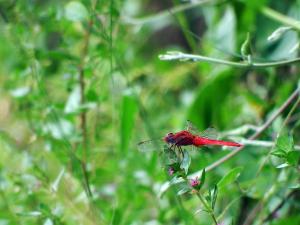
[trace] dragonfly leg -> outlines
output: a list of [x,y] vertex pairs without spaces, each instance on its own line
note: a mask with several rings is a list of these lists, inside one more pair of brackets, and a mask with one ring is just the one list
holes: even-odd
[[171,147],[169,147],[173,150],[175,150],[175,146],[176,148],[175,144],[171,144]]
[[183,160],[184,156],[183,150],[182,150],[181,146],[178,146],[178,147],[180,154],[181,157],[178,158],[181,158],[181,162]]

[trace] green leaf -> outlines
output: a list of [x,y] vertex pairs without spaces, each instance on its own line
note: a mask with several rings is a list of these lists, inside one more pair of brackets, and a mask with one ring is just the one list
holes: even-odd
[[279,165],[275,168],[282,169],[280,168],[285,168],[291,166],[287,163],[284,163]]
[[296,184],[292,186],[290,186],[287,188],[294,189],[300,189],[300,184]]
[[213,191],[211,193],[211,205],[212,209],[214,209],[217,198],[218,192],[218,187],[219,186],[215,185]]
[[121,134],[120,151],[125,152],[127,152],[133,129],[134,125],[134,123],[137,111],[138,108],[136,99],[133,93],[129,91],[126,91],[123,95],[122,101],[120,118],[121,124],[121,130],[120,128]]
[[226,102],[226,98],[230,92],[230,91],[234,89],[235,81],[233,70],[227,69],[218,74],[217,76],[209,80],[203,84],[196,95],[195,99],[190,108],[188,112],[188,119],[192,121],[200,129],[205,129],[212,124],[216,126],[222,125],[224,119],[224,115],[222,114],[222,110],[220,110],[220,103]]
[[206,173],[205,168],[204,168],[201,175],[200,182],[199,187],[198,185],[198,190],[200,190],[203,186],[205,182],[205,177]]
[[69,113],[74,113],[79,112],[80,105],[81,101],[81,90],[79,85],[75,85],[70,95],[69,96],[67,101],[65,105],[64,112],[68,114]]
[[66,19],[67,19],[74,22],[83,21],[87,19],[88,17],[88,12],[85,6],[80,2],[74,1],[70,1],[65,7],[65,15]]
[[247,33],[247,35],[246,39],[242,45],[241,48],[241,53],[243,58],[245,59],[250,55],[251,55],[250,40],[250,33]]
[[276,143],[275,150],[271,152],[271,154],[277,157],[282,158],[287,160],[290,165],[295,165],[296,161],[300,158],[297,158],[297,153],[290,153],[290,155],[289,156],[289,152],[295,152],[293,151],[294,147],[294,144],[293,137],[288,135],[282,135],[277,138]]
[[184,170],[187,175],[188,171],[191,161],[191,159],[187,150],[184,150],[183,153],[183,159],[181,163],[180,168]]
[[191,191],[191,188],[189,187],[184,187],[178,191],[177,194],[178,196],[179,194],[179,196],[189,192]]
[[292,28],[287,26],[286,27],[282,26],[284,27],[280,27],[275,30],[270,36],[268,36],[267,40],[270,41],[275,41],[279,39],[280,37],[281,39],[281,36],[289,30],[293,29]]
[[288,164],[292,165],[293,166],[299,165],[298,164],[300,156],[300,152],[298,151],[291,151],[287,153],[287,160]]
[[[217,46],[224,51],[231,52],[235,51],[236,43],[236,25],[237,21],[236,20],[236,16],[233,7],[227,5],[222,16],[223,17],[219,19],[218,24],[215,25],[209,34],[209,36],[214,43],[218,43]],[[204,16],[209,17],[211,17],[211,15],[207,15],[207,13],[204,13]]]
[[219,181],[217,185],[218,185],[219,188],[221,188],[225,186],[234,182],[239,176],[243,168],[241,167],[237,167],[231,170]]
[[294,147],[294,144],[293,137],[288,135],[281,135],[283,136],[279,136],[276,141],[276,148],[277,148],[286,152],[292,151]]
[[[180,168],[180,165],[178,157],[173,149],[166,145],[165,144],[163,154],[161,154],[161,161],[162,165],[167,165],[178,164],[177,172]],[[154,146],[150,148],[155,148],[155,149],[159,148],[159,144],[158,142],[157,144],[156,141],[154,142]],[[156,144],[158,145],[156,147]]]
[[276,149],[270,153],[272,154],[270,155],[278,156],[276,157],[282,158],[286,158],[287,153],[284,151],[280,149]]
[[199,208],[201,209],[196,210],[195,214],[203,212],[209,213],[209,211],[205,209]]

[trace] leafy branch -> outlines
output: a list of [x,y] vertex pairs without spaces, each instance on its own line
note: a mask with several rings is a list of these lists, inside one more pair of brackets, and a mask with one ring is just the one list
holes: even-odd
[[[266,130],[279,115],[299,96],[299,88],[297,88],[289,97],[274,114],[261,126],[259,130],[258,130],[252,135],[247,139],[251,140],[254,140],[262,134],[264,130]],[[226,161],[230,159],[242,150],[245,147],[240,147],[235,150],[231,152],[231,153],[220,159],[215,162],[206,168],[209,171],[215,168]]]
[[[92,2],[92,10],[91,8],[92,13],[91,13],[90,17],[83,41],[83,46],[80,59],[80,63],[78,67],[79,76],[80,98],[80,104],[83,105],[85,104],[85,78],[84,80],[85,74],[85,69],[84,71],[86,57],[87,57],[89,45],[90,45],[90,38],[91,32],[94,22],[93,18],[94,18],[93,12],[94,12],[97,4],[97,0],[93,1]],[[86,166],[87,157],[88,153],[88,147],[87,126],[87,113],[85,110],[81,110],[83,111],[79,114],[80,123],[80,127],[83,139],[82,141],[83,155],[83,159],[81,160],[81,164],[83,172],[88,196],[91,197],[93,196],[90,186],[89,181],[88,174]]]
[[190,155],[189,155],[188,151],[180,149],[172,148],[166,146],[162,155],[163,157],[165,166],[170,176],[173,176],[173,179],[169,182],[174,184],[182,182],[185,182],[185,186],[176,194],[181,195],[190,192],[196,194],[204,208],[200,210],[207,212],[211,217],[215,225],[219,224],[218,223],[214,211],[215,204],[217,197],[218,190],[216,184],[213,191],[209,190],[207,198],[206,199],[200,191],[204,185],[205,181],[205,173],[206,175],[205,169],[203,169],[201,175],[200,179],[197,177],[193,179],[188,179],[188,172],[191,161]]
[[[265,131],[280,114],[299,96],[299,88],[297,88],[289,97],[269,119],[261,126],[257,129],[255,133],[248,138],[249,141],[255,140],[257,138]],[[206,171],[208,171],[212,170],[227,161],[234,157],[237,154],[244,149],[244,146],[238,148],[222,158],[216,161],[210,165],[206,167]],[[161,185],[161,189],[160,192],[162,193],[166,191],[172,184],[180,183],[183,181],[178,179],[177,181],[172,183],[168,182],[165,182],[165,183]],[[198,177],[201,173],[201,171],[198,171],[188,176],[191,177]]]

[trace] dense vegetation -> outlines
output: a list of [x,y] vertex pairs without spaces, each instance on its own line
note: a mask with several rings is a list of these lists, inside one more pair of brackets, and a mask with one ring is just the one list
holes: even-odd
[[[300,224],[300,189],[299,163],[300,151],[299,67],[300,1],[244,0],[162,1],[112,0],[108,1],[88,0],[76,1],[44,0],[0,0],[0,208],[0,225],[21,224],[133,224],[246,224]],[[226,148],[218,147],[194,149],[183,148],[182,153],[167,146],[153,146],[158,151],[140,152],[136,144],[144,140],[161,138],[168,133],[184,130],[188,119],[201,131],[212,126],[216,128],[223,139],[230,139],[243,144],[244,148]]]

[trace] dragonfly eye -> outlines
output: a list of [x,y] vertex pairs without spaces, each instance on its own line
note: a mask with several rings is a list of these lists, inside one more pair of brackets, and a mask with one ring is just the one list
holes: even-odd
[[165,139],[166,141],[166,142],[170,143],[174,143],[174,134],[172,133],[168,133]]

